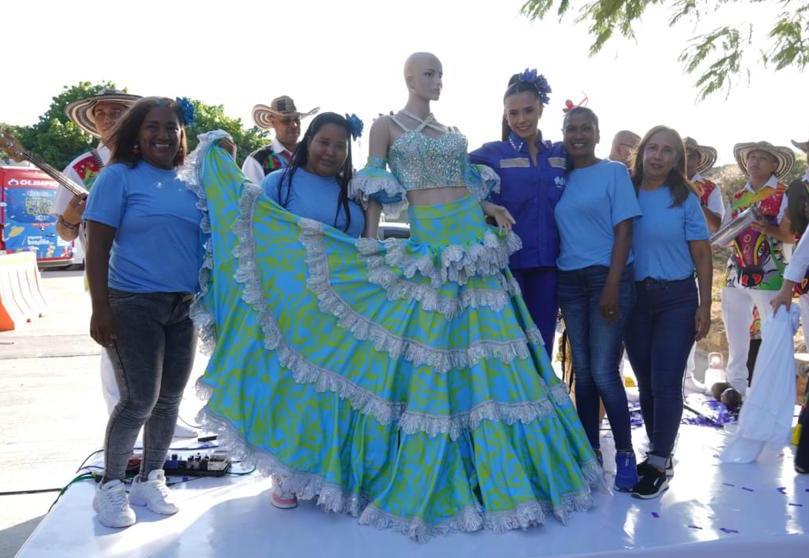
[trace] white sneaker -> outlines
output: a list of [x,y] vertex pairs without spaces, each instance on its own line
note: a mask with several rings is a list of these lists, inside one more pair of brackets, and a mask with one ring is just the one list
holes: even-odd
[[177,422],[174,429],[173,438],[196,438],[198,435],[198,431],[190,427]]
[[97,514],[98,519],[101,524],[107,527],[114,528],[124,528],[133,525],[136,521],[136,516],[130,505],[125,486],[120,480],[114,480],[104,483],[98,483],[93,501],[93,507]]
[[277,485],[274,485],[272,490],[271,499],[272,505],[280,509],[291,509],[297,507],[298,501],[294,494],[283,493]]
[[147,481],[141,481],[139,476],[136,477],[132,484],[130,492],[130,500],[133,505],[145,506],[153,512],[164,515],[171,515],[177,512],[178,508],[172,500],[170,491],[165,482],[165,472],[161,469],[155,469],[149,473]]

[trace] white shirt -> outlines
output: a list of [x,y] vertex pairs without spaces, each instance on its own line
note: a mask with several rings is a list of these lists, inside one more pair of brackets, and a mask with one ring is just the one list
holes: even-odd
[[804,234],[798,243],[794,248],[792,252],[790,261],[784,272],[784,278],[795,283],[801,283],[809,267],[809,234]]
[[[69,203],[75,195],[62,185],[60,185],[54,200],[52,214],[59,216],[63,214]],[[88,151],[80,155],[70,162],[64,170],[63,173],[75,183],[86,186],[81,178],[75,170],[74,165],[88,156]],[[104,166],[109,162],[111,155],[111,150],[100,142],[96,150]],[[84,221],[80,225],[78,237],[83,246],[85,236]]]
[[[791,252],[789,255],[789,262],[784,274],[785,279],[792,281],[796,283],[801,283],[809,266],[809,244],[805,240],[809,235],[806,231],[801,237],[799,241],[796,245],[788,245],[784,248],[791,248]],[[809,183],[809,169],[802,179],[803,181]]]
[[[708,210],[719,216],[721,220],[725,215],[725,208],[721,193],[721,188],[719,183],[715,183],[715,188],[709,195],[706,206]],[[697,173],[691,179],[692,182],[701,182],[706,179],[701,174]]]
[[[259,162],[250,155],[245,160],[242,167],[242,171],[251,182],[256,185],[260,185],[264,178],[265,177],[264,170]],[[271,144],[272,153],[279,154],[289,150],[275,138]]]

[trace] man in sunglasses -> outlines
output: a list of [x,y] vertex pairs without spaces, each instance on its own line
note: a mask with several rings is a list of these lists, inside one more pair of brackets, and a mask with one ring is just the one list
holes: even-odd
[[242,171],[254,184],[259,185],[268,173],[287,167],[297,144],[300,133],[302,119],[314,115],[319,111],[319,106],[305,113],[298,111],[292,98],[283,95],[272,100],[270,106],[259,104],[253,108],[252,115],[257,127],[264,129],[273,129],[275,133],[272,143],[250,154],[245,160],[242,167]]

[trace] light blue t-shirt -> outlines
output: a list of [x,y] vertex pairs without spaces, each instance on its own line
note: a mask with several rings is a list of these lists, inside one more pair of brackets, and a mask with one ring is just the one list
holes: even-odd
[[[558,269],[567,271],[586,268],[592,266],[610,266],[614,241],[614,228],[618,223],[641,215],[634,188],[625,165],[617,162],[603,160],[591,166],[572,170],[568,175],[565,190],[555,209],[555,216],[560,236],[560,255],[557,261]],[[633,258],[631,249],[626,263],[631,263]]]
[[698,198],[691,192],[681,206],[674,206],[671,191],[666,185],[653,190],[639,190],[638,199],[643,215],[635,221],[633,231],[633,249],[635,257],[634,272],[637,281],[649,278],[663,280],[679,280],[693,276],[694,264],[689,247],[689,240],[707,240],[709,236],[704,216]]
[[109,288],[136,293],[163,292],[194,292],[198,290],[198,274],[202,263],[203,245],[200,224],[202,214],[196,206],[197,198],[177,176],[177,170],[163,170],[141,161],[132,169],[121,163],[108,166],[99,175],[89,196],[84,216],[85,220],[98,222],[117,229],[111,251],[109,266]]
[[[265,192],[272,200],[281,205],[287,210],[297,215],[318,221],[343,231],[347,220],[345,212],[341,204],[338,212],[338,203],[340,188],[337,180],[333,177],[324,177],[309,172],[299,167],[293,175],[292,187],[287,200],[288,181],[284,181],[279,197],[279,186],[285,169],[275,171],[267,175],[262,182],[261,186]],[[364,213],[360,205],[353,201],[349,200],[349,208],[351,219],[347,234],[353,237],[359,237],[364,229],[365,220]]]

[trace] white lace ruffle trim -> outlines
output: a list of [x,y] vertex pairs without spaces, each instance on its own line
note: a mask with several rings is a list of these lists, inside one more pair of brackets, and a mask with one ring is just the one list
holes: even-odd
[[349,514],[357,518],[360,524],[394,530],[420,542],[425,542],[434,536],[448,534],[452,532],[470,532],[482,529],[500,532],[544,523],[548,515],[553,515],[564,523],[571,512],[588,510],[593,504],[591,489],[601,489],[604,485],[603,471],[595,459],[581,466],[588,488],[577,492],[564,495],[561,502],[555,505],[548,501],[536,500],[517,505],[513,510],[497,512],[486,512],[480,504],[464,508],[452,518],[436,523],[429,523],[420,518],[406,518],[387,513],[372,504],[367,496],[344,491],[339,485],[328,482],[317,474],[299,472],[287,467],[269,452],[252,447],[245,443],[242,434],[227,422],[209,411],[206,406],[196,418],[204,429],[216,433],[223,447],[227,448],[232,456],[241,460],[248,465],[254,465],[261,473],[272,476],[283,492],[293,494],[302,500],[316,500],[317,505],[327,511]]
[[[429,278],[436,289],[450,280],[464,286],[471,277],[484,275],[489,276],[497,274],[507,267],[510,255],[522,248],[522,243],[518,236],[510,230],[503,238],[487,228],[481,243],[469,246],[453,245],[442,247],[438,256],[429,249],[418,255],[408,254],[408,248],[414,245],[414,240],[393,238],[383,241],[365,238],[358,239],[355,243],[361,255],[369,259],[369,267],[378,268],[382,262],[393,268],[398,268],[406,278],[411,278],[417,273]],[[436,259],[440,260],[437,265]]]
[[[286,344],[263,296],[255,263],[255,243],[252,233],[253,210],[261,189],[251,184],[245,184],[240,202],[240,216],[233,227],[238,240],[234,254],[238,260],[236,280],[243,285],[242,297],[255,311],[264,336],[264,347],[269,350],[277,350],[280,364],[290,370],[296,382],[310,384],[319,392],[332,392],[348,402],[357,411],[370,416],[383,424],[398,422],[401,429],[407,433],[424,432],[432,436],[446,434],[455,440],[465,428],[475,428],[484,420],[502,420],[510,424],[517,422],[528,422],[546,417],[554,412],[550,399],[512,403],[486,401],[465,412],[447,416],[408,411],[405,403],[387,400],[355,384],[340,374],[313,364],[295,350]],[[198,311],[194,318],[198,326],[213,328],[213,319],[203,304],[197,304]],[[569,403],[569,396],[563,383],[549,390],[549,397],[558,404]],[[198,386],[200,396],[207,398],[210,388],[201,381]],[[207,292],[208,282],[202,284],[203,292]],[[215,337],[211,336],[211,342],[215,345]]]
[[499,313],[509,302],[511,297],[521,295],[519,284],[512,278],[508,278],[502,273],[496,275],[499,283],[499,289],[490,289],[463,287],[459,296],[446,296],[439,294],[439,290],[430,284],[419,283],[402,277],[400,272],[386,265],[382,257],[367,258],[368,281],[385,289],[388,300],[417,300],[425,311],[437,311],[450,319],[468,308],[486,307]]
[[408,208],[408,201],[404,190],[400,184],[392,177],[388,178],[369,176],[363,176],[355,174],[349,183],[348,190],[348,197],[358,201],[366,208],[371,196],[379,192],[384,192],[389,199],[401,198],[397,202],[382,203],[382,209],[387,218],[396,218],[404,211]]
[[179,172],[179,177],[197,197],[196,207],[201,211],[202,215],[200,226],[202,233],[207,239],[204,246],[203,259],[198,276],[200,291],[196,293],[190,309],[190,317],[197,327],[202,353],[207,354],[212,352],[216,342],[215,321],[209,310],[205,306],[204,299],[209,288],[211,272],[213,268],[212,248],[210,236],[211,230],[207,197],[200,179],[204,157],[212,144],[224,138],[233,139],[228,133],[221,130],[217,130],[198,135],[199,144],[191,154],[187,157],[183,166]]
[[459,368],[467,368],[487,358],[496,358],[507,363],[517,358],[528,358],[530,354],[529,343],[541,348],[542,339],[539,331],[535,326],[525,332],[525,336],[519,339],[496,341],[481,340],[473,342],[466,348],[450,349],[438,349],[396,334],[357,312],[339,296],[330,284],[328,261],[323,241],[322,223],[308,219],[300,219],[301,241],[307,252],[306,261],[309,271],[307,286],[317,297],[320,310],[336,317],[340,326],[349,331],[357,339],[371,342],[377,350],[388,353],[394,359],[403,358],[417,365],[425,365],[440,373]]

